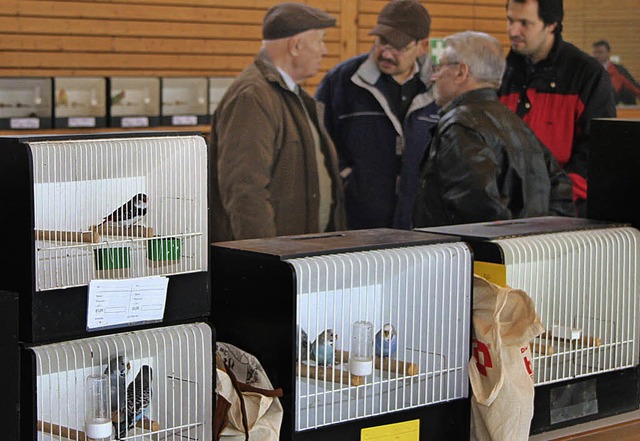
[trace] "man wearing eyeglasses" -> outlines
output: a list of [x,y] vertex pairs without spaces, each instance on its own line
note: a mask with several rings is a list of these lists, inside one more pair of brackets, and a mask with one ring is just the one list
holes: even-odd
[[484,33],[467,31],[445,38],[445,48],[438,66],[433,67],[434,96],[441,116],[422,163],[422,172],[414,216],[414,226],[420,227],[491,221],[549,215],[574,216],[575,212],[570,179],[543,145],[521,119],[498,100],[497,92],[505,67],[502,45],[494,38]]
[[376,37],[369,53],[357,56],[338,65],[326,75],[316,93],[316,98],[325,104],[325,125],[337,148],[340,160],[341,174],[345,182],[345,205],[348,229],[387,227],[411,229],[411,217],[418,181],[418,164],[430,137],[430,128],[435,124],[437,108],[431,95],[429,79],[430,71],[427,58],[430,15],[424,6],[415,0],[397,0],[387,3],[378,16],[377,24],[370,33]]

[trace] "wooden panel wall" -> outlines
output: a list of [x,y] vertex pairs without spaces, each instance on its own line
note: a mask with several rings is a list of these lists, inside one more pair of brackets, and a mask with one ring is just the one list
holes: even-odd
[[592,52],[592,43],[602,39],[607,40],[611,46],[611,54],[620,56],[620,61],[640,82],[640,0],[564,0],[565,9],[564,32],[564,37],[589,54]]
[[[164,76],[233,76],[251,62],[260,45],[262,17],[267,9],[279,1],[275,0],[0,0],[0,76],[91,76],[153,75]],[[327,35],[328,53],[319,76],[309,81],[308,87],[314,88],[323,74],[339,61],[368,50],[373,39],[367,33],[375,25],[376,16],[387,0],[305,0],[309,4],[326,10],[338,18],[338,27],[329,29]],[[433,17],[433,36],[440,36],[466,29],[476,29],[494,33],[504,40],[504,0],[435,0],[426,2]]]
[[[279,0],[0,0],[0,76],[29,76],[90,75],[111,76],[134,75],[184,76],[233,76],[250,63],[261,44],[261,21],[266,10]],[[589,52],[592,40],[608,37],[614,46],[614,52],[621,55],[624,63],[634,72],[638,73],[638,20],[640,0],[621,0],[617,2],[589,0],[564,0],[567,6],[566,35]],[[328,54],[318,77],[310,80],[307,86],[312,90],[326,71],[341,60],[369,49],[372,39],[368,34],[386,0],[302,0],[309,4],[326,10],[338,17],[338,27],[327,31]],[[424,2],[432,14],[432,36],[444,36],[458,31],[470,29],[491,33],[506,45],[505,0],[431,0]],[[604,32],[604,22],[626,23],[635,14],[634,25],[624,27],[624,33]]]

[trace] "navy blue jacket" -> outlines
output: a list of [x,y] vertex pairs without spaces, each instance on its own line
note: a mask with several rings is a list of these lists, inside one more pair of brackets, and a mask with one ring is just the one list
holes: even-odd
[[377,66],[367,53],[340,63],[325,76],[316,93],[316,98],[325,104],[325,125],[336,146],[340,162],[341,174],[345,180],[345,203],[348,229],[378,228],[385,227],[410,229],[413,207],[419,183],[419,165],[431,137],[430,130],[437,121],[437,107],[431,94],[429,82],[430,70],[428,63],[420,64],[421,90],[411,104],[404,121],[399,121],[382,91],[386,85]]

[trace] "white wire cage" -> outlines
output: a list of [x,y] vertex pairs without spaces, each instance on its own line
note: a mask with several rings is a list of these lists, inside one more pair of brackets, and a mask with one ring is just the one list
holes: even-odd
[[[469,358],[472,254],[464,243],[454,243],[317,256],[289,260],[295,270],[297,283],[296,304],[297,321],[295,403],[295,430],[299,431],[468,397],[467,365]],[[366,328],[365,334],[356,335],[361,324]],[[386,337],[382,332],[384,326],[393,331]],[[364,346],[356,339],[367,340]]]
[[637,314],[640,298],[640,232],[630,227],[620,227],[552,233],[496,240],[495,244],[503,251],[507,285],[525,290],[532,298],[547,332],[532,342],[533,365],[536,386],[635,366],[639,364],[640,344],[640,319]]
[[109,412],[111,418],[104,422],[108,435],[102,434],[106,439],[141,440],[212,440],[213,349],[211,328],[203,322],[88,338],[28,348],[34,353],[36,373],[37,440],[70,440],[89,439],[91,432],[86,417],[88,404],[86,397],[87,379],[90,375],[108,378],[111,405]]
[[33,159],[33,173],[35,248],[35,290],[41,291],[87,285],[94,278],[124,278],[191,273],[207,270],[207,196],[206,143],[199,135],[97,139],[34,141],[28,142]]

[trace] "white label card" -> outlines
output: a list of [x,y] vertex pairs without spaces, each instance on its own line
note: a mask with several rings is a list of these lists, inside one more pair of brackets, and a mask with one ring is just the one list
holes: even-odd
[[138,278],[117,280],[95,279],[90,281],[88,295],[87,326],[88,330],[142,322],[159,321],[163,319],[169,278],[159,276]]
[[68,126],[71,128],[94,127],[96,126],[96,117],[70,117],[68,120]]
[[123,117],[121,120],[121,126],[124,127],[148,127],[149,125],[149,118],[147,117]]
[[174,115],[176,116],[172,116],[172,125],[197,125],[198,120],[197,116],[191,115]]
[[37,118],[10,118],[10,129],[38,129],[40,126],[40,120]]

